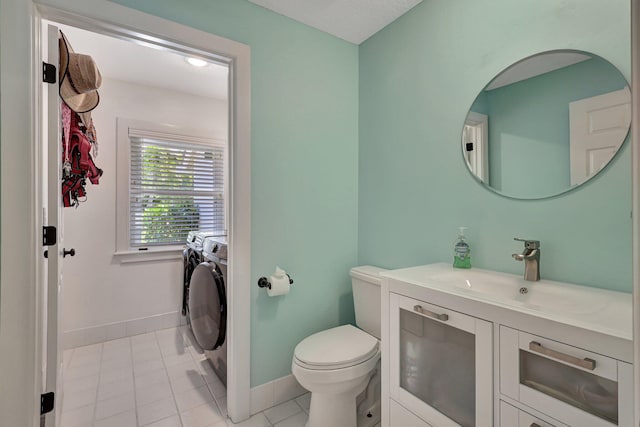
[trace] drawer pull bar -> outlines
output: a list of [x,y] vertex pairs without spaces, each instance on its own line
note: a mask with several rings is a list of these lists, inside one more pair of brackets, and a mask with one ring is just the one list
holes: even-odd
[[541,427],[540,425],[536,423],[533,423],[529,426],[532,427]]
[[539,342],[531,341],[529,345],[530,350],[567,363],[572,364],[585,369],[590,370],[594,370],[596,366],[596,361],[592,359],[588,358],[581,359],[577,357],[573,356],[557,351],[543,347]]
[[429,317],[442,321],[447,321],[450,317],[446,314],[439,314],[426,309],[419,305],[415,305],[414,307],[414,311],[423,315]]

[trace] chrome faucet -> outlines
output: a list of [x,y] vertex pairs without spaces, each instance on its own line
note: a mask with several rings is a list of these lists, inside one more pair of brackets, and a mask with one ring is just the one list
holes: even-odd
[[531,240],[516,238],[513,240],[524,242],[525,249],[522,254],[512,254],[513,258],[518,261],[525,261],[525,266],[524,279],[528,281],[540,281],[540,275],[539,267],[540,261],[540,242],[536,240]]

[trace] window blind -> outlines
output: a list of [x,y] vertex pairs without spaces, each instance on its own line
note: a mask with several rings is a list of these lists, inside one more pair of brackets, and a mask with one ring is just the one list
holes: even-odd
[[185,242],[189,231],[194,230],[225,230],[224,188],[224,146],[210,145],[135,136],[130,136],[130,247],[141,247],[159,245],[181,244]]

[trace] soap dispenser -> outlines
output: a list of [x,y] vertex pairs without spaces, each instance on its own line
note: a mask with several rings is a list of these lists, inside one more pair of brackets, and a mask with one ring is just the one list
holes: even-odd
[[471,268],[470,248],[469,245],[465,239],[464,230],[468,227],[460,227],[459,235],[455,242],[454,247],[454,257],[453,268]]

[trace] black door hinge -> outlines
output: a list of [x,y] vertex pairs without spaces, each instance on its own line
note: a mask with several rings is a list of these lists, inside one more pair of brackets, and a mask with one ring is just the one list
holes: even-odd
[[49,393],[41,394],[41,398],[40,415],[42,415],[46,414],[50,412],[54,409],[55,400],[55,396],[54,392],[47,392]]
[[52,84],[56,83],[56,66],[53,66],[55,65],[44,62],[43,63],[43,82],[47,83]]
[[57,231],[55,226],[43,226],[43,246],[51,246],[56,244],[57,242]]

